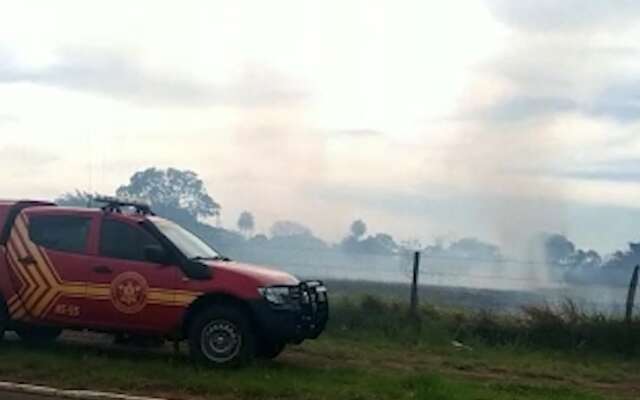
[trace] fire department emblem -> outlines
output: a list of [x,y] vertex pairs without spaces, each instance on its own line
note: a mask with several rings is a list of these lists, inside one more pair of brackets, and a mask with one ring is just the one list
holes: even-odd
[[134,314],[139,312],[146,306],[147,298],[148,284],[143,276],[135,272],[126,272],[117,276],[113,281],[111,285],[111,300],[116,309],[121,312],[127,314]]

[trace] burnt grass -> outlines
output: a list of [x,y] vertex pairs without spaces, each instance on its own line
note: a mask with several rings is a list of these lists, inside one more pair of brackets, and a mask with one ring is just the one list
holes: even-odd
[[[524,306],[535,304],[542,304],[546,303],[546,297],[541,293],[519,290],[504,290],[458,287],[452,286],[419,285],[418,290],[419,298],[422,303],[436,306],[474,311],[487,310],[499,312],[509,312],[518,311]],[[400,303],[408,301],[410,293],[410,285],[405,283],[397,283],[351,280],[325,280],[332,299],[361,297],[370,295],[385,301],[391,301]]]

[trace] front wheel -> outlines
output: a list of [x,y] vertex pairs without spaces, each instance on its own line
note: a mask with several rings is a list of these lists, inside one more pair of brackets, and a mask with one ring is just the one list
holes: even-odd
[[233,366],[244,365],[253,359],[255,351],[255,339],[250,322],[243,310],[236,307],[213,306],[198,314],[192,324],[189,333],[189,344],[191,356],[197,361],[213,366]]
[[62,332],[62,329],[53,327],[41,326],[34,326],[30,325],[28,326],[23,326],[16,329],[16,332],[20,339],[30,344],[44,344],[49,343],[55,341],[59,337]]

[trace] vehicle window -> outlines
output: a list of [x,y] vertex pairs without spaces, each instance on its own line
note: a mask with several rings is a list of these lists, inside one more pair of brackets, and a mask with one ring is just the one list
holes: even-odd
[[205,258],[216,258],[220,255],[194,234],[172,222],[158,217],[149,217],[149,220],[175,245],[180,249],[187,258],[194,258],[198,257]]
[[29,229],[29,237],[35,243],[48,249],[76,253],[85,253],[91,218],[72,216],[35,216],[30,218]]
[[101,227],[100,244],[100,255],[107,257],[137,261],[145,261],[144,251],[144,247],[148,245],[160,245],[157,240],[141,229],[119,221],[111,220],[104,220]]

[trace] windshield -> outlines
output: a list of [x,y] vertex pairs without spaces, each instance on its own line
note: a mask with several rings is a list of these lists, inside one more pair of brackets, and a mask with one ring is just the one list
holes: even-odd
[[149,217],[148,219],[187,257],[191,259],[212,259],[221,258],[221,256],[203,241],[195,235],[177,224],[165,219],[157,217]]

